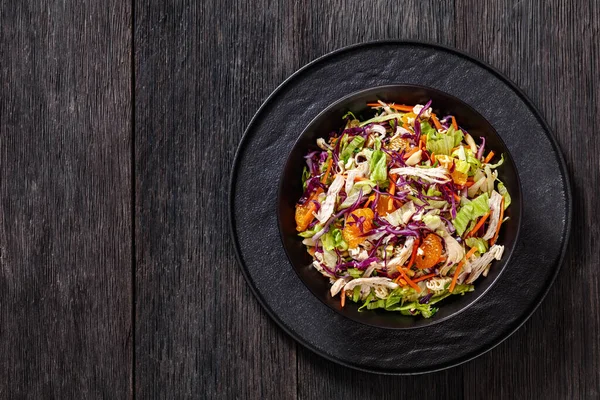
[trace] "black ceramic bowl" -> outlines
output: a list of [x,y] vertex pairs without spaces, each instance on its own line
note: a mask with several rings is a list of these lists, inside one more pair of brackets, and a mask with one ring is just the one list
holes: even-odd
[[[331,105],[318,115],[301,134],[290,152],[280,181],[278,199],[278,220],[282,242],[290,262],[299,277],[315,296],[332,309],[357,322],[384,328],[405,329],[427,326],[457,315],[483,296],[500,276],[505,268],[510,268],[510,258],[517,241],[521,219],[521,188],[516,166],[503,141],[488,121],[471,107],[457,98],[435,89],[413,85],[390,85],[363,90],[345,97]],[[481,136],[486,138],[486,152],[492,149],[496,155],[504,154],[505,162],[498,169],[499,178],[504,182],[512,198],[512,203],[504,214],[510,218],[503,224],[497,243],[506,246],[502,259],[494,262],[487,277],[480,277],[475,283],[475,291],[461,296],[450,296],[442,302],[438,303],[439,311],[431,318],[403,316],[399,313],[380,310],[358,311],[359,305],[348,300],[344,308],[340,307],[339,297],[333,298],[329,294],[330,282],[310,265],[312,260],[296,231],[295,217],[295,205],[303,193],[301,179],[303,169],[305,165],[304,155],[313,150],[317,150],[316,141],[319,137],[327,138],[330,132],[339,130],[343,125],[343,117],[349,110],[362,119],[371,117],[374,112],[365,104],[379,100],[401,104],[424,104],[431,99],[433,110],[437,115],[454,115],[461,125],[479,144]]]

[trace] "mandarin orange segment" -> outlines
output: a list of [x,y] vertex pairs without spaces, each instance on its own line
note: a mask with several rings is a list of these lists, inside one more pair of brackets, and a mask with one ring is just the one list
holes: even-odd
[[422,243],[419,248],[424,252],[420,255],[418,250],[415,261],[417,268],[422,269],[427,269],[432,267],[437,264],[440,259],[442,252],[443,248],[441,239],[438,235],[434,234],[428,234],[424,239]]
[[[361,236],[372,229],[372,221],[374,217],[373,211],[369,208],[364,208],[353,211],[346,219],[346,223],[342,232],[343,237],[350,248],[355,248],[367,238]],[[364,221],[362,224],[362,231],[358,221],[362,217],[364,217]]]
[[310,224],[314,218],[313,212],[317,210],[315,204],[308,200],[305,204],[301,205],[296,205],[295,215],[295,219],[297,226],[297,231],[301,232],[307,229]]

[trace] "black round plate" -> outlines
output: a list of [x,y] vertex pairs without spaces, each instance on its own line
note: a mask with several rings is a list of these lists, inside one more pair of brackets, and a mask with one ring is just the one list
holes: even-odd
[[[485,118],[471,107],[457,98],[441,91],[422,86],[421,85],[389,85],[363,90],[340,99],[320,113],[305,129],[293,147],[280,178],[278,198],[278,222],[283,245],[289,260],[299,277],[317,298],[337,312],[356,321],[377,327],[396,329],[409,329],[434,324],[459,314],[483,296],[491,287],[509,263],[510,258],[518,239],[522,208],[520,184],[516,167],[508,149],[498,134]],[[479,144],[481,136],[486,139],[486,152],[492,150],[498,155],[503,154],[505,162],[497,169],[499,176],[511,195],[512,201],[505,214],[509,219],[503,225],[497,244],[505,246],[502,259],[494,262],[487,277],[479,279],[475,282],[475,292],[460,296],[451,296],[438,304],[439,311],[431,318],[405,316],[398,312],[388,312],[384,310],[359,311],[359,304],[349,301],[343,309],[340,304],[340,298],[331,296],[329,279],[322,276],[312,265],[312,258],[307,252],[296,230],[295,215],[295,205],[303,193],[301,178],[305,162],[304,157],[309,151],[320,150],[316,145],[317,137],[328,137],[330,132],[337,131],[344,124],[343,117],[349,110],[357,116],[362,114],[365,120],[372,117],[374,113],[366,104],[381,100],[398,104],[424,104],[431,99],[433,111],[439,116],[454,115],[461,125]]]
[[[493,348],[522,325],[541,302],[555,278],[563,258],[570,229],[572,204],[570,184],[563,159],[548,127],[532,104],[514,84],[489,66],[454,50],[435,45],[411,42],[383,41],[352,46],[331,53],[307,65],[286,80],[263,104],[249,125],[236,154],[230,182],[230,221],[233,242],[241,269],[255,295],[274,320],[301,344],[328,359],[356,369],[387,374],[415,374],[447,368],[469,360]],[[459,315],[436,324],[408,330],[378,328],[356,322],[332,310],[311,293],[298,277],[287,258],[279,236],[277,217],[277,195],[279,180],[293,145],[306,126],[326,107],[345,96],[364,89],[393,84],[413,84],[427,86],[453,95],[471,106],[489,122],[501,137],[514,160],[522,186],[522,224],[519,238],[509,264],[496,282],[482,298]]]

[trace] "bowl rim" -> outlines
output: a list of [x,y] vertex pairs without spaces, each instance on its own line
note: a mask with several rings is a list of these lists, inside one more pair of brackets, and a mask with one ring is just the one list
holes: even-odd
[[[276,216],[280,240],[289,263],[300,281],[304,284],[311,294],[327,307],[343,317],[355,322],[368,326],[382,329],[397,330],[424,329],[430,326],[435,325],[454,317],[466,310],[479,301],[496,283],[500,278],[509,264],[519,239],[523,220],[522,182],[516,165],[507,145],[491,123],[485,117],[466,102],[453,95],[441,90],[424,85],[401,83],[397,83],[364,88],[344,96],[330,104],[322,110],[308,123],[297,137],[288,154],[280,175],[277,190],[276,203]],[[510,162],[515,172],[518,191],[517,197],[511,193],[511,197],[518,198],[518,216],[517,227],[512,247],[504,252],[503,258],[499,260],[503,265],[498,274],[487,287],[478,293],[476,297],[467,304],[454,312],[438,319],[428,319],[428,323],[411,326],[384,326],[366,321],[362,318],[356,318],[329,304],[307,283],[299,273],[285,243],[282,225],[282,203],[281,199],[284,185],[284,173],[290,166],[292,153],[304,136],[311,128],[317,122],[326,114],[341,104],[348,102],[355,98],[370,92],[376,92],[400,87],[429,91],[448,98],[453,102],[481,117],[489,126],[490,130],[485,129],[484,132],[489,132],[497,137],[506,150],[507,155],[504,162]],[[398,316],[398,313],[389,312],[390,315]],[[410,315],[405,318],[415,318]],[[422,319],[423,317],[415,316]]]

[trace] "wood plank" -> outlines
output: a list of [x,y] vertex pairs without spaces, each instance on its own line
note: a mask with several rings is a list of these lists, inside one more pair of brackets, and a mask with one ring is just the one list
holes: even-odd
[[132,347],[131,306],[131,151],[130,30],[130,5],[116,0],[100,1],[0,1],[0,80],[2,87],[0,98],[0,377],[0,398],[126,398],[130,392]]
[[275,1],[184,1],[168,4],[161,1],[135,1],[135,77],[136,241],[136,387],[139,398],[195,398],[290,399],[296,395],[295,343],[269,320],[252,295],[237,266],[228,232],[227,189],[230,170],[236,147],[246,126],[264,98],[298,65],[297,61],[285,62],[291,56],[285,19],[291,16]]
[[[575,193],[572,238],[566,260],[556,282],[540,308],[520,330],[496,349],[464,367],[465,398],[502,399],[506,398],[587,399],[600,397],[600,306],[598,268],[600,257],[597,240],[600,235],[600,216],[596,210],[596,195],[600,177],[600,137],[593,132],[600,123],[600,105],[598,96],[600,61],[598,42],[600,4],[596,1],[563,2],[555,0],[482,2],[474,0],[456,0],[457,20],[457,46],[490,63],[518,84],[540,109],[553,130],[567,161]],[[536,279],[534,265],[530,279]]]

